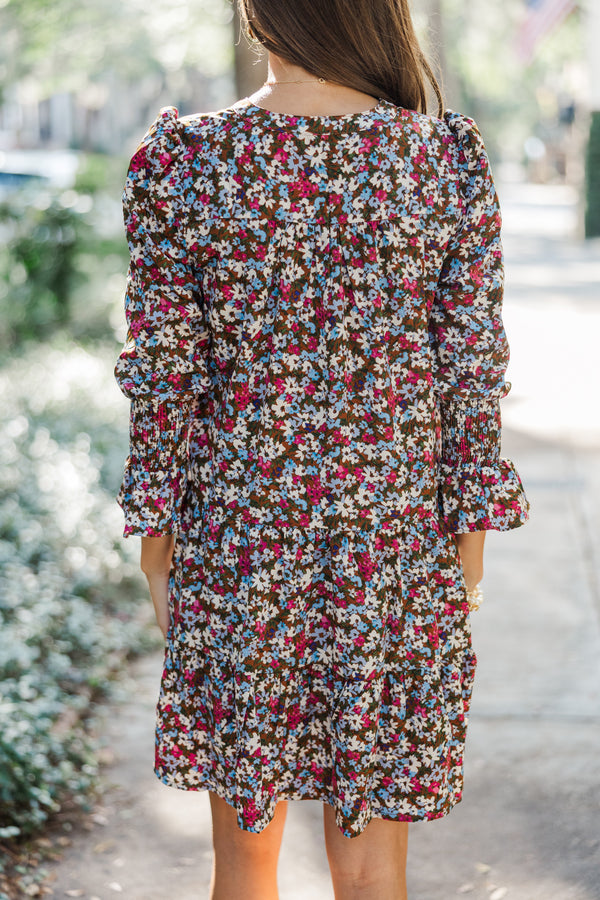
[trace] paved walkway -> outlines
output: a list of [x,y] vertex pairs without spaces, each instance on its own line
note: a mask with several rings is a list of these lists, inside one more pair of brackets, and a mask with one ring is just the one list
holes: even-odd
[[[488,535],[484,607],[473,617],[474,641],[479,660],[467,749],[464,801],[444,820],[411,826],[409,861],[409,900],[446,900],[459,896],[479,900],[600,900],[600,363],[600,245],[573,240],[574,200],[568,189],[515,185],[502,189],[508,278],[505,320],[512,348],[511,378],[515,388],[504,404],[505,454],[516,460],[533,505],[532,521],[518,531]],[[206,898],[211,864],[208,798],[163,787],[152,774],[153,715],[162,659],[152,656],[131,669],[123,686],[124,704],[107,712],[107,737],[116,759],[105,771],[105,795],[91,831],[78,834],[55,871],[54,894],[106,900],[118,894],[130,900],[200,900]],[[321,836],[321,805],[305,801],[290,804],[280,868],[281,900],[333,900]]]

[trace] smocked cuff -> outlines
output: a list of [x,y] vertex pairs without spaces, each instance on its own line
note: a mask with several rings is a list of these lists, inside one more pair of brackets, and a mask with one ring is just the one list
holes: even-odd
[[460,533],[490,530],[505,531],[517,528],[529,518],[529,504],[520,478],[512,462],[506,459],[499,459],[497,464],[480,466],[471,462],[457,467],[441,464],[439,494],[441,518],[448,533]]
[[498,464],[500,456],[501,418],[500,404],[498,400],[487,400],[476,403],[467,403],[459,400],[442,402],[441,412],[442,434],[442,460],[448,467],[460,467],[466,464],[476,464],[492,468]]
[[188,406],[169,402],[159,404],[151,401],[135,400],[131,403],[130,426],[130,451],[117,501],[123,510],[125,517],[124,535],[158,536],[175,533],[181,530],[181,508],[187,485],[187,447],[189,435],[190,413]]

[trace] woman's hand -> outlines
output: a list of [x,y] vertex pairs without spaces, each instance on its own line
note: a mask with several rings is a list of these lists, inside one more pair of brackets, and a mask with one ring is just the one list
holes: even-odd
[[483,554],[485,537],[486,531],[454,534],[462,566],[466,586],[468,591],[473,590],[480,582],[483,577]]
[[143,536],[141,540],[141,568],[147,579],[154,608],[157,622],[165,639],[169,626],[168,586],[174,543],[173,534],[159,537],[149,537]]

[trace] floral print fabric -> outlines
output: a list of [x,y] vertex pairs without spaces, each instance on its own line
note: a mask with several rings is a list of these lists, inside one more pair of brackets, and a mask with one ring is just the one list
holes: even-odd
[[171,621],[157,713],[156,773],[167,785],[215,791],[237,809],[240,827],[258,832],[269,823],[278,799],[316,797],[334,805],[338,826],[348,837],[360,833],[373,816],[409,821],[443,816],[461,797],[465,733],[476,658],[471,646],[468,605],[453,533],[518,527],[528,516],[528,504],[517,471],[500,454],[500,401],[507,393],[508,348],[501,318],[503,271],[499,208],[486,153],[475,123],[453,112],[436,119],[380,102],[370,111],[352,116],[300,117],[268,112],[246,102],[218,113],[181,118],[173,107],[163,109],[131,161],[124,194],[125,221],[131,255],[126,301],[129,335],[115,369],[120,388],[131,400],[131,448],[119,497],[129,535],[177,534],[170,586]]

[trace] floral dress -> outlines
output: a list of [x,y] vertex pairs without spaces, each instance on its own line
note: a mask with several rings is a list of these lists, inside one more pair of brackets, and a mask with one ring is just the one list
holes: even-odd
[[528,503],[513,463],[500,457],[500,401],[507,393],[508,348],[501,318],[503,266],[498,203],[483,142],[473,121],[451,111],[436,119],[381,101],[365,113],[321,118],[270,113],[247,100],[223,111],[181,118],[173,106],[163,109],[130,162],[124,194],[125,222],[131,257],[126,296],[129,335],[116,367],[117,382],[131,402],[130,452],[119,497],[127,535],[176,535],[169,598],[171,618],[157,710],[155,774],[166,784],[187,790],[212,790],[236,809],[240,828],[257,833],[266,828],[280,799],[316,798],[333,805],[339,829],[349,837],[360,834],[373,816],[404,822],[443,817],[461,798],[465,736],[475,665],[465,588],[454,533],[518,527],[528,517]]

